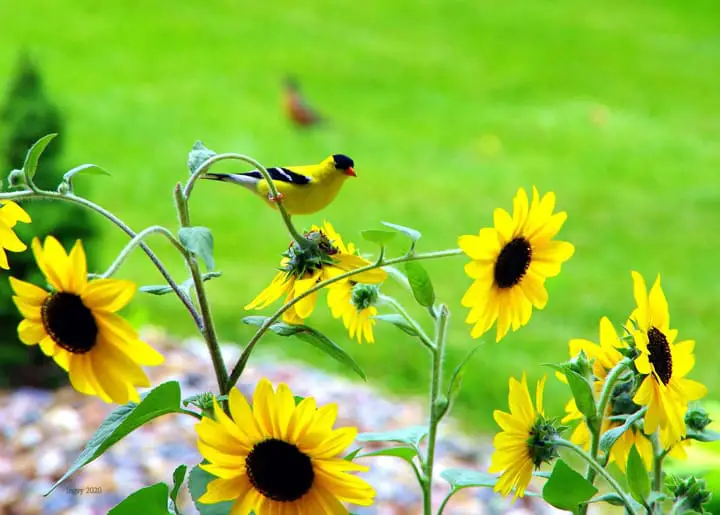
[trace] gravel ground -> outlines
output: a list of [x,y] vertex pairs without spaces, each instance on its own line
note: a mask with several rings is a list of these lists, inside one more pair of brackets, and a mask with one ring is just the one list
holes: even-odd
[[[82,395],[67,387],[53,392],[30,389],[0,392],[0,515],[102,515],[133,491],[159,481],[171,483],[173,470],[180,464],[196,465],[201,459],[195,445],[194,419],[184,416],[165,416],[146,425],[118,443],[96,461],[77,472],[48,497],[42,496],[73,462],[97,427],[114,407],[92,397]],[[297,395],[314,396],[320,405],[335,401],[339,407],[338,425],[356,426],[359,431],[384,431],[424,423],[424,404],[417,399],[395,398],[380,394],[369,385],[330,375],[306,365],[266,357],[251,360],[239,386],[247,396],[261,377],[268,377],[273,383],[286,382]],[[165,364],[150,370],[153,385],[172,379],[180,381],[184,397],[214,389],[212,368],[203,343],[190,339],[180,346],[155,329],[145,329],[144,338],[167,356]],[[377,489],[376,503],[370,507],[353,509],[359,515],[415,515],[421,513],[421,500],[413,473],[404,461],[389,456],[364,460],[372,467],[364,477]],[[438,475],[447,467],[462,467],[486,470],[491,452],[490,438],[470,438],[456,430],[451,418],[444,424],[437,450],[435,499],[438,504],[447,493],[447,485]],[[502,513],[524,514],[556,512],[541,501],[528,497],[514,504],[486,489],[465,489],[455,496],[444,512],[449,515],[478,515]],[[197,514],[184,487],[180,496],[183,515]],[[223,346],[228,363],[234,363],[238,353],[237,346]]]

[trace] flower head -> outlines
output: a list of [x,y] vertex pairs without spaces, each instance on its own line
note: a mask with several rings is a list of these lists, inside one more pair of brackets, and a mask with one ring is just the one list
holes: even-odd
[[209,483],[206,492],[199,500],[209,504],[225,501],[235,501],[230,512],[244,515],[253,511],[258,515],[289,515],[299,513],[318,515],[348,514],[342,502],[364,505],[372,504],[375,493],[371,486],[350,472],[366,471],[367,467],[356,464],[339,456],[342,451],[351,444],[357,433],[355,428],[333,429],[337,413],[337,405],[331,404],[318,409],[313,398],[307,397],[296,405],[293,394],[285,384],[280,384],[275,392],[269,381],[262,379],[255,389],[252,409],[239,390],[233,389],[229,396],[230,417],[215,403],[215,420],[204,418],[196,427],[199,451],[210,463],[199,466],[218,478]]
[[464,235],[459,238],[459,246],[473,260],[465,266],[465,273],[474,281],[462,299],[463,305],[471,309],[465,322],[473,325],[472,338],[479,338],[497,321],[497,341],[503,338],[511,327],[514,331],[528,323],[534,306],[539,309],[545,308],[548,296],[544,285],[546,278],[558,275],[562,264],[574,254],[573,244],[553,240],[566,220],[566,212],[554,213],[555,193],[547,193],[540,199],[537,189],[533,186],[533,197],[531,203],[524,189],[520,188],[515,197],[512,217],[505,209],[497,208],[494,213],[494,227],[481,229],[478,235]]
[[30,216],[16,203],[12,201],[3,201],[0,205],[0,268],[8,270],[9,266],[6,251],[17,252],[23,252],[27,247],[16,235],[13,229],[18,222],[28,223],[32,222]]
[[[323,227],[313,226],[305,236],[316,244],[306,248],[301,248],[293,242],[281,261],[281,271],[277,273],[270,285],[245,307],[246,310],[265,308],[283,295],[286,295],[285,303],[301,296],[318,283],[330,279],[348,271],[370,265],[369,261],[355,254],[355,247],[351,242],[346,246],[341,237],[329,222],[324,222]],[[300,300],[283,313],[283,320],[288,323],[299,323],[312,314],[317,300],[318,292],[313,292]],[[366,271],[353,276],[353,280],[365,283],[376,284],[385,280],[388,274],[380,268]]]
[[639,273],[633,271],[634,295],[637,306],[631,314],[627,327],[632,335],[639,354],[634,361],[637,370],[644,378],[633,399],[636,404],[648,406],[644,427],[646,433],[651,434],[659,428],[666,434],[666,443],[671,444],[680,440],[686,433],[684,418],[689,401],[699,399],[707,393],[706,386],[685,377],[694,366],[695,360],[693,353],[695,342],[691,340],[674,343],[678,332],[670,327],[668,304],[662,289],[659,276],[648,294],[645,282]]
[[350,281],[341,281],[330,286],[328,293],[328,304],[334,318],[343,318],[343,323],[351,338],[356,338],[358,343],[362,343],[363,339],[369,343],[374,343],[373,327],[376,322],[373,318],[378,312],[375,306],[379,297],[379,287],[375,285],[361,284]]
[[558,456],[554,441],[558,431],[554,422],[545,418],[543,408],[543,393],[545,381],[545,376],[537,384],[535,405],[533,405],[528,389],[525,373],[520,381],[510,377],[509,390],[509,400],[510,414],[496,409],[493,416],[503,431],[495,435],[493,443],[495,450],[488,470],[492,473],[502,473],[494,488],[503,495],[507,495],[516,487],[515,498],[522,497],[530,481],[534,468],[539,468],[542,463],[550,462]]
[[159,365],[164,357],[139,338],[132,326],[116,313],[130,301],[135,291],[135,285],[128,281],[109,279],[87,280],[86,258],[81,242],[77,240],[69,256],[55,238],[47,236],[43,247],[37,237],[33,240],[32,247],[37,263],[53,290],[47,291],[34,285],[11,277],[10,282],[15,294],[13,299],[24,318],[18,326],[19,338],[27,345],[39,344],[42,351],[68,372],[72,386],[82,393],[98,396],[105,401],[121,404],[140,400],[136,388],[150,386],[149,380],[139,365]]

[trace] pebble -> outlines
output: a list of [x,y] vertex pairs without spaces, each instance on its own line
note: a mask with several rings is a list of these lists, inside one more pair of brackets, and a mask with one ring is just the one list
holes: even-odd
[[[132,492],[160,481],[172,484],[172,472],[182,463],[192,467],[202,460],[195,443],[194,419],[182,416],[164,416],[144,426],[117,443],[98,459],[76,472],[47,497],[43,496],[74,462],[97,427],[114,408],[93,397],[85,396],[66,386],[53,392],[27,388],[0,392],[0,515],[103,515]],[[339,410],[337,426],[354,425],[360,431],[385,431],[425,423],[425,406],[421,399],[397,398],[377,391],[370,386],[324,372],[305,364],[290,362],[282,356],[265,353],[252,359],[238,386],[245,395],[251,395],[258,380],[265,376],[274,383],[285,382],[299,395],[315,397],[318,404],[337,403]],[[184,397],[216,389],[211,363],[203,342],[192,338],[180,344],[155,327],[143,330],[143,338],[166,356],[165,364],[148,370],[153,385],[173,379],[180,382]],[[368,507],[352,507],[356,515],[416,515],[422,512],[422,499],[412,470],[404,460],[390,457],[377,457],[360,460],[370,466],[370,471],[362,476],[377,489],[376,503]],[[442,427],[437,447],[436,476],[433,493],[436,509],[449,489],[439,475],[444,468],[462,467],[486,471],[492,449],[489,437],[472,437],[462,434],[450,418]],[[502,513],[517,515],[558,513],[541,500],[527,497],[513,504],[486,488],[461,490],[445,508],[445,515],[492,515]],[[184,487],[178,502],[184,515],[198,515]],[[241,353],[237,345],[225,344],[222,351],[230,368]],[[383,448],[378,444],[365,444],[366,452]]]

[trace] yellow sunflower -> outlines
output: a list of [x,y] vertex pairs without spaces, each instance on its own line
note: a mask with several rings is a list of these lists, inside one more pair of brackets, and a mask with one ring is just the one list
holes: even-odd
[[510,414],[496,409],[493,417],[503,431],[495,435],[493,442],[495,450],[492,456],[489,473],[502,473],[493,489],[506,496],[515,488],[514,498],[522,497],[530,481],[534,468],[539,468],[542,463],[552,461],[558,454],[552,442],[558,431],[551,421],[545,419],[543,408],[543,394],[545,377],[538,381],[536,392],[536,403],[534,407],[529,393],[525,373],[520,381],[510,377],[509,386],[509,400]]
[[[294,242],[281,262],[281,271],[277,273],[270,285],[245,307],[246,310],[255,309],[263,309],[285,294],[285,304],[303,294],[318,283],[330,279],[348,271],[370,265],[369,261],[355,254],[355,246],[351,243],[346,245],[330,223],[325,221],[322,228],[313,225],[306,237],[319,243],[312,252],[298,248]],[[300,323],[312,314],[317,300],[318,292],[314,292],[300,300],[283,314],[283,320],[288,323]],[[373,269],[353,276],[353,280],[365,283],[376,284],[384,281],[388,275],[383,269]]]
[[[651,442],[637,428],[633,427],[623,433],[610,450],[609,462],[615,462],[625,473],[628,455],[632,446],[636,446],[645,465],[647,470],[651,470],[653,462],[653,451]],[[561,420],[561,424],[578,420],[580,421],[573,431],[570,438],[571,441],[587,450],[590,444],[591,434],[584,416],[579,410],[573,398],[565,405],[566,416]],[[611,422],[605,416],[601,430],[603,434],[609,430],[620,426],[620,422]]]
[[3,201],[0,205],[0,268],[8,270],[9,266],[6,251],[17,252],[23,252],[27,247],[16,235],[13,229],[18,222],[28,223],[32,222],[30,216],[16,203],[12,201]]
[[377,286],[373,285],[358,284],[353,281],[341,281],[330,286],[327,298],[333,317],[343,319],[343,323],[351,338],[356,338],[361,345],[364,339],[369,343],[374,343],[373,327],[376,322],[373,317],[379,312],[375,306],[379,296],[379,290]]
[[87,280],[86,258],[81,242],[77,240],[69,256],[55,238],[47,236],[43,247],[37,237],[32,241],[32,248],[38,265],[53,290],[49,292],[32,284],[10,277],[10,283],[15,294],[13,299],[24,318],[18,326],[19,338],[27,345],[39,344],[43,352],[54,359],[58,365],[68,372],[72,386],[81,393],[96,395],[105,401],[123,404],[129,401],[139,401],[136,386],[146,387],[151,385],[140,365],[156,365],[162,363],[164,357],[139,338],[132,326],[116,313],[130,301],[135,291],[135,285],[128,281],[109,279]]
[[659,275],[648,295],[645,281],[639,273],[633,271],[634,295],[637,306],[631,314],[627,327],[633,336],[636,346],[640,353],[634,362],[638,372],[645,376],[633,399],[635,403],[648,407],[644,423],[644,429],[647,434],[652,434],[659,428],[665,432],[668,445],[679,441],[686,433],[684,418],[689,401],[699,399],[707,393],[706,386],[685,377],[694,366],[695,360],[693,353],[695,342],[691,340],[674,343],[678,330],[670,329],[669,310],[667,301],[661,287]]
[[239,390],[233,389],[229,394],[230,419],[214,401],[216,421],[205,417],[196,427],[198,450],[209,463],[199,466],[218,478],[208,483],[207,490],[198,501],[209,504],[225,501],[234,501],[229,515],[248,515],[252,510],[257,515],[288,515],[301,514],[316,515],[349,513],[342,501],[365,506],[372,504],[376,492],[370,485],[350,472],[367,471],[367,467],[343,459],[340,455],[355,439],[357,432],[355,428],[333,429],[337,413],[337,405],[331,404],[318,409],[313,398],[306,398],[296,405],[293,394],[285,384],[280,384],[275,393],[269,381],[262,378],[255,390],[252,409]]
[[562,264],[574,254],[574,246],[567,242],[552,240],[566,220],[566,212],[554,213],[555,193],[548,193],[540,199],[537,189],[533,186],[533,198],[531,204],[524,189],[520,188],[515,196],[512,217],[505,209],[497,208],[494,212],[494,227],[481,229],[478,235],[464,235],[459,238],[459,246],[473,260],[465,266],[465,272],[474,281],[463,297],[462,304],[470,309],[466,322],[473,325],[472,338],[479,338],[497,321],[497,341],[501,340],[511,327],[514,331],[528,323],[534,306],[539,309],[545,308],[548,297],[544,284],[546,279],[558,275]]

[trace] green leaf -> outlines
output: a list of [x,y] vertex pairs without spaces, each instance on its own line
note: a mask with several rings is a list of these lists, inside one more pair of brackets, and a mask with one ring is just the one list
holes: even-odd
[[[356,372],[363,380],[367,380],[365,373],[357,363],[346,351],[336,344],[326,336],[318,331],[308,326],[300,324],[288,324],[281,322],[270,325],[269,330],[280,336],[294,336],[316,347],[332,358]],[[260,316],[248,316],[243,318],[243,322],[250,325],[262,326],[269,317]]]
[[362,449],[362,447],[358,447],[346,455],[343,459],[347,461],[352,461],[355,459]]
[[594,419],[597,415],[595,402],[591,385],[586,379],[568,367],[563,367],[565,375],[567,379],[577,406],[580,412],[588,419]]
[[166,414],[180,412],[180,387],[178,381],[169,381],[158,386],[146,394],[139,404],[131,402],[115,409],[102,423],[68,471],[59,479],[45,495],[49,495],[61,483],[77,470],[98,458],[109,448],[133,431],[151,420]]
[[388,322],[392,324],[407,334],[416,337],[420,334],[409,324],[405,318],[400,315],[396,314],[385,314],[383,315],[379,315],[372,317],[376,320]]
[[447,396],[449,400],[450,406],[455,401],[461,389],[464,372],[464,368],[476,351],[480,348],[481,344],[479,344],[468,351],[452,372],[449,383],[448,392]]
[[380,456],[398,457],[409,463],[413,463],[413,458],[419,454],[415,448],[407,447],[393,447],[375,451],[358,456],[358,458],[362,458]]
[[29,150],[26,156],[23,166],[23,172],[27,178],[31,180],[34,176],[36,172],[40,156],[49,144],[58,134],[56,133],[52,133],[44,136],[36,141]]
[[686,438],[696,440],[702,442],[712,442],[720,440],[720,433],[712,430],[705,429],[701,432],[690,429],[687,430]]
[[416,300],[421,306],[428,307],[432,307],[435,301],[435,295],[432,283],[428,274],[424,267],[419,262],[413,261],[409,261],[405,263],[405,269],[409,283],[411,287]]
[[396,234],[395,232],[386,231],[382,230],[376,230],[366,230],[361,232],[361,236],[366,240],[370,242],[375,243],[382,246],[387,244],[387,243],[395,238]]
[[149,285],[145,286],[140,286],[139,291],[150,294],[159,296],[167,294],[173,292],[172,288],[166,285]]
[[185,479],[187,471],[187,465],[182,464],[176,468],[173,474],[173,487],[170,493],[170,498],[176,515],[180,515],[180,511],[177,504],[177,497],[179,493],[181,487]]
[[643,504],[649,495],[651,487],[649,476],[641,457],[635,445],[633,445],[629,453],[628,457],[626,475],[630,492],[633,498],[640,503]]
[[203,145],[202,141],[196,141],[193,145],[188,157],[188,167],[191,174],[193,174],[203,163],[217,154]]
[[542,492],[542,496],[544,500],[553,506],[560,509],[570,511],[575,511],[579,505],[588,501],[598,490],[580,474],[575,471],[571,468],[562,460],[558,460],[555,465],[550,477],[545,484]]
[[421,233],[414,229],[399,225],[387,222],[382,222],[382,224],[404,234],[406,236],[412,240],[412,248],[414,248],[415,244],[421,237]]
[[628,417],[623,425],[609,430],[602,435],[600,440],[599,447],[603,452],[607,452],[622,435],[626,431],[630,428],[635,421],[638,420],[644,416],[646,410],[641,410]]
[[[192,289],[193,289],[195,285],[193,279],[189,278],[180,284],[180,288],[185,292],[189,294]],[[206,282],[210,280],[221,276],[223,272],[217,271],[209,272],[201,274],[202,281]]]
[[477,487],[494,487],[497,481],[497,477],[493,475],[483,472],[469,469],[457,468],[451,468],[441,471],[440,476],[448,482],[453,490],[459,490],[464,488]]
[[179,230],[179,239],[182,245],[190,252],[199,256],[205,263],[208,270],[212,270],[214,267],[213,250],[214,246],[214,241],[211,230],[205,227],[195,226],[197,227],[184,227]]
[[84,164],[73,168],[67,172],[63,175],[63,179],[68,183],[75,175],[82,174],[86,175],[105,176],[110,176],[111,174],[104,169],[97,165],[93,164]]
[[228,515],[233,505],[233,501],[229,501],[212,504],[207,504],[201,503],[197,500],[207,491],[207,484],[217,478],[197,466],[195,466],[190,473],[188,480],[188,487],[195,506],[201,515]]
[[141,513],[144,515],[169,515],[168,507],[168,497],[169,487],[164,483],[158,483],[151,486],[143,488],[133,493],[116,506],[109,511],[107,515],[137,515]]
[[424,426],[411,426],[411,427],[385,432],[377,432],[361,433],[357,435],[356,440],[359,442],[394,442],[408,444],[417,448],[427,435],[428,429]]
[[616,506],[624,506],[623,500],[617,493],[611,492],[595,497],[588,501],[587,500],[588,504],[592,503],[596,503],[605,502],[611,505]]

